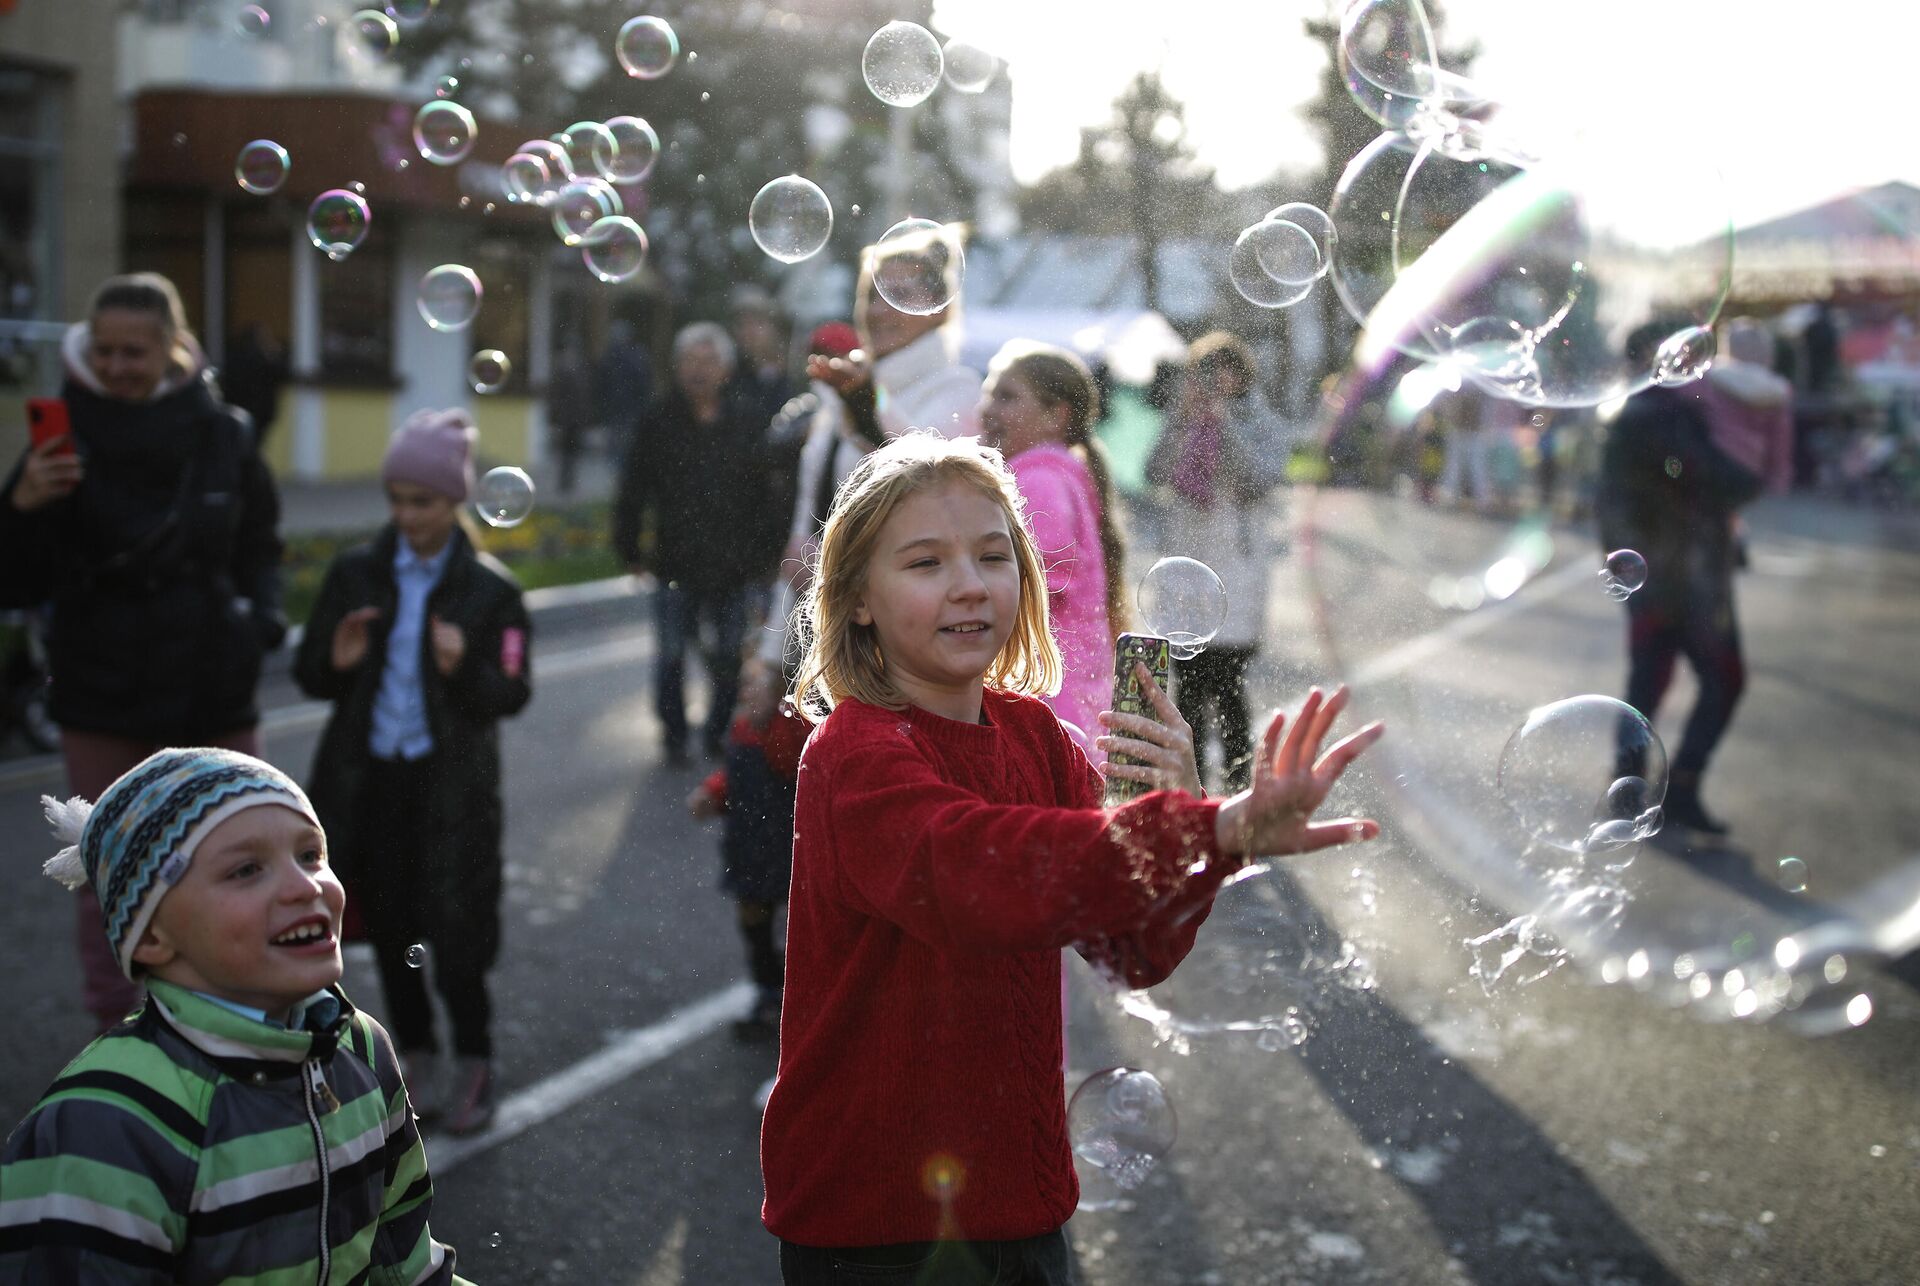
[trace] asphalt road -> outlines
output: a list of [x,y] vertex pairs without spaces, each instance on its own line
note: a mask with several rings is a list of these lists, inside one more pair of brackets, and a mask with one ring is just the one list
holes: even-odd
[[[1620,686],[1621,616],[1588,575],[1594,552],[1578,534],[1557,533],[1552,560],[1509,599],[1465,613],[1433,602],[1436,579],[1478,575],[1514,547],[1517,525],[1338,491],[1275,519],[1276,584],[1255,696],[1269,706],[1341,673],[1360,676],[1356,709],[1389,718],[1392,733],[1340,801],[1386,822],[1381,843],[1277,870],[1229,889],[1168,1001],[1186,1014],[1294,1008],[1302,1043],[1249,1033],[1164,1041],[1076,963],[1072,1048],[1076,1074],[1124,1062],[1159,1075],[1179,1115],[1179,1141],[1143,1186],[1070,1225],[1085,1285],[1316,1282],[1906,1282],[1920,1262],[1920,1008],[1908,983],[1852,953],[1842,989],[1871,997],[1870,1022],[1816,1039],[1786,1021],[1737,1021],[1721,1003],[1675,1004],[1667,987],[1601,984],[1602,970],[1639,949],[1665,971],[1677,955],[1740,951],[1861,901],[1890,910],[1883,887],[1920,848],[1920,684],[1910,660],[1920,616],[1920,556],[1870,519],[1790,507],[1755,514],[1754,564],[1740,591],[1753,682],[1708,788],[1708,805],[1735,823],[1730,844],[1709,854],[1647,844],[1621,877],[1625,918],[1573,964],[1536,953],[1483,989],[1466,942],[1538,907],[1542,873],[1508,836],[1492,773],[1503,741],[1530,705]],[[622,600],[545,615],[536,634],[536,701],[505,729],[509,876],[505,951],[496,978],[503,1124],[476,1144],[430,1138],[440,1189],[433,1223],[478,1282],[757,1283],[777,1280],[773,1242],[759,1226],[754,1089],[772,1071],[773,1051],[729,1038],[743,967],[728,904],[716,890],[716,836],[681,807],[699,772],[662,766],[645,691],[650,640],[637,602]],[[59,784],[49,763],[0,763],[0,821],[12,872],[0,910],[0,1003],[17,1021],[0,1054],[0,1119],[16,1120],[85,1037],[63,895],[34,872],[47,847],[35,797]],[[304,774],[319,717],[277,678],[268,683],[268,756]],[[1300,949],[1253,994],[1220,967],[1243,930]],[[378,986],[364,960],[349,961],[348,990],[378,1014]],[[1787,894],[1773,873],[1788,854],[1807,863],[1807,892]]]

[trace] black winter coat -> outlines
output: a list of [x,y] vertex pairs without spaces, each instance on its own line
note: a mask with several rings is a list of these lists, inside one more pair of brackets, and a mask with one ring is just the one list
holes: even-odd
[[[278,646],[287,631],[280,609],[278,501],[271,475],[259,455],[250,418],[220,401],[205,376],[151,403],[110,400],[71,380],[63,391],[86,476],[70,496],[27,515],[0,498],[0,606],[53,605],[49,648],[52,677],[49,714],[62,727],[168,744],[190,744],[257,725],[256,688],[264,652]],[[17,464],[0,495],[9,498],[22,468]]]
[[1629,548],[1640,553],[1648,565],[1648,580],[1630,602],[1634,608],[1676,614],[1691,608],[1711,611],[1727,600],[1736,563],[1731,516],[1760,492],[1761,479],[1713,446],[1697,390],[1655,387],[1631,396],[1609,429],[1601,463],[1596,509],[1602,544],[1609,550]]
[[[502,854],[501,767],[496,722],[523,709],[531,695],[531,629],[519,586],[498,560],[476,552],[463,531],[455,528],[453,553],[427,602],[427,612],[462,628],[466,642],[464,657],[451,675],[442,675],[432,657],[430,630],[422,629],[421,686],[437,764],[426,829],[429,847],[420,856],[438,932],[458,936],[485,968],[497,950]],[[317,750],[307,790],[328,839],[330,861],[351,881],[355,876],[354,820],[372,757],[368,744],[398,594],[393,569],[398,533],[390,524],[370,543],[341,553],[329,568],[295,660],[295,678],[306,694],[335,703]],[[332,638],[341,617],[362,606],[378,606],[382,615],[371,624],[367,655],[352,671],[332,667]]]
[[772,579],[785,538],[785,515],[778,514],[768,492],[768,421],[757,404],[729,385],[716,423],[699,425],[688,401],[676,388],[650,406],[639,419],[615,504],[612,535],[615,552],[628,565],[645,565],[663,580],[698,589],[731,590]]

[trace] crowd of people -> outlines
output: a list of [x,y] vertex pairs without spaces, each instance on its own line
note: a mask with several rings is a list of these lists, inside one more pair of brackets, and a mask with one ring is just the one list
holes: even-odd
[[[1115,676],[1115,636],[1134,626],[1117,473],[1101,441],[1102,382],[1073,352],[1032,341],[1010,343],[981,375],[959,363],[960,305],[905,311],[875,284],[902,271],[938,285],[951,267],[938,244],[866,253],[851,316],[808,335],[804,385],[790,379],[772,300],[740,294],[729,327],[699,320],[676,333],[665,386],[635,401],[610,534],[622,562],[653,577],[658,751],[672,768],[712,761],[686,799],[694,816],[720,818],[721,887],[733,904],[756,1000],[735,1033],[778,1043],[778,1074],[762,1088],[765,1215],[788,1283],[846,1282],[909,1268],[953,1282],[1070,1280],[1063,1227],[1077,1201],[1062,1082],[1066,948],[1136,987],[1165,978],[1193,947],[1216,891],[1246,860],[1371,839],[1375,823],[1313,814],[1380,725],[1329,742],[1345,689],[1257,727],[1245,689],[1265,631],[1275,509],[1295,444],[1264,402],[1252,352],[1231,334],[1204,335],[1163,382],[1135,482],[1160,489],[1169,547],[1204,557],[1227,586],[1229,619],[1166,693],[1145,668]],[[53,713],[62,727],[68,799],[46,801],[62,849],[47,870],[73,889],[84,1002],[100,1032],[9,1138],[0,1165],[0,1273],[27,1281],[360,1279],[455,1282],[455,1257],[427,1228],[432,1192],[418,1121],[472,1135],[496,1114],[488,976],[500,948],[503,809],[498,725],[532,699],[532,621],[512,575],[484,553],[467,516],[478,432],[464,409],[415,413],[391,438],[380,470],[390,521],[329,567],[292,667],[301,689],[332,707],[304,787],[261,759],[255,691],[263,654],[282,643],[276,494],[249,415],[228,406],[165,278],[141,273],[108,281],[66,343],[69,432],[31,446],[0,489],[0,605],[52,602]],[[1730,589],[1735,510],[1784,474],[1777,389],[1742,376],[1630,399],[1607,442],[1601,535],[1689,573],[1629,601],[1631,701],[1651,715],[1681,654],[1703,678],[1666,805],[1680,823],[1710,830],[1698,782],[1741,689]],[[371,942],[385,1006],[377,1023],[340,991],[342,941]],[[971,1178],[928,1202],[926,1159],[958,1151]],[[623,350],[601,363],[630,391],[651,385],[645,360]],[[1116,677],[1140,685],[1150,716],[1110,709]],[[1102,809],[1102,773],[1143,789],[1130,803]]]

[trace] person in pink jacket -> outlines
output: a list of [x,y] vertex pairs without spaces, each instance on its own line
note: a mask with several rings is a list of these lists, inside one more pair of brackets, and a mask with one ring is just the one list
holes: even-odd
[[1001,349],[990,367],[980,414],[984,440],[1001,451],[1026,500],[1032,533],[1046,564],[1051,618],[1065,668],[1061,691],[1045,700],[1094,760],[1099,713],[1109,707],[1112,695],[1114,638],[1127,624],[1123,570],[1125,549],[1115,518],[1110,473],[1103,449],[1092,432],[1099,413],[1097,386],[1083,361],[1064,349],[1017,340]]

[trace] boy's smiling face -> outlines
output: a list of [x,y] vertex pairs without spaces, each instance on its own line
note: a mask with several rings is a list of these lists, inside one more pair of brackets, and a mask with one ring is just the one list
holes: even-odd
[[221,822],[200,842],[184,876],[161,900],[132,958],[160,979],[283,1017],[296,1004],[338,980],[343,972],[338,934],[345,892],[327,863],[324,835],[299,812],[277,805],[250,807]]
[[1012,633],[1019,604],[1020,574],[1005,508],[975,484],[956,479],[915,491],[897,504],[880,529],[853,620],[875,629],[889,679],[907,701],[945,717],[970,722],[979,718],[982,680]]

